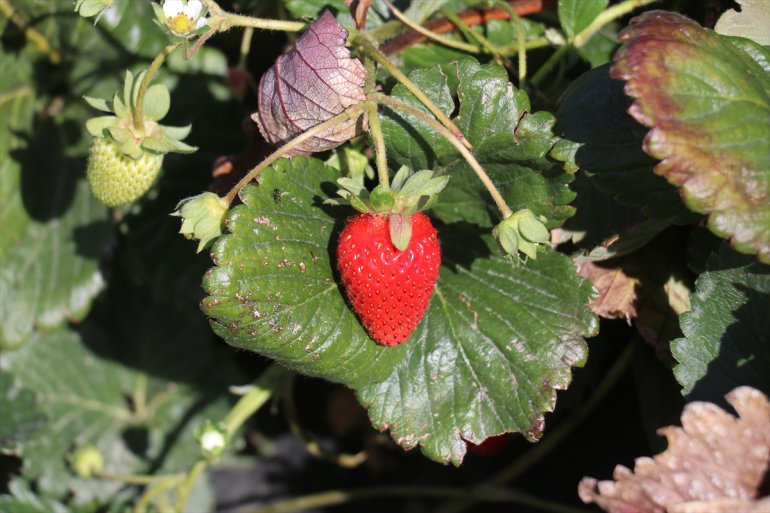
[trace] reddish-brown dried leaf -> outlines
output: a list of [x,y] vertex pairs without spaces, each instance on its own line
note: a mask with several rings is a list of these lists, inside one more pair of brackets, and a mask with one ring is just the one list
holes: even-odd
[[356,28],[359,30],[365,29],[367,13],[372,0],[344,0],[345,5],[349,10],[355,22]]
[[[309,28],[290,50],[278,57],[276,64],[262,76],[259,86],[258,102],[258,112],[252,115],[265,139],[275,145],[281,144],[342,112],[348,107],[365,100],[364,85],[367,73],[365,68],[359,60],[351,58],[349,50],[344,46],[349,32],[326,10]],[[363,132],[365,120],[364,115],[345,122],[301,144],[287,155],[307,154],[332,149]]]
[[583,262],[578,267],[578,274],[592,283],[598,292],[598,296],[589,303],[589,307],[599,316],[609,319],[615,319],[620,318],[624,319],[630,324],[632,318],[636,317],[636,309],[634,304],[636,299],[636,287],[640,281],[625,274],[620,266],[615,267],[592,262]]
[[600,481],[587,477],[582,480],[578,488],[579,497],[586,503],[594,502],[609,513],[688,513],[753,512],[768,511],[768,499],[757,500],[758,491],[770,466],[770,402],[764,394],[750,387],[738,387],[725,397],[738,413],[737,418],[711,403],[697,402],[688,404],[682,416],[682,428],[668,427],[658,431],[668,439],[668,449],[653,458],[644,457],[636,460],[634,472],[620,465],[614,471],[614,481]]

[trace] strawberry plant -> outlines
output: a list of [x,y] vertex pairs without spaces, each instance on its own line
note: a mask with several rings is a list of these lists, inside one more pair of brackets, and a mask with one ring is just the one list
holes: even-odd
[[499,511],[552,512],[767,511],[770,448],[770,11],[762,0],[723,1],[623,0],[33,0],[0,0],[0,149],[0,224],[0,510],[13,512],[394,511]]

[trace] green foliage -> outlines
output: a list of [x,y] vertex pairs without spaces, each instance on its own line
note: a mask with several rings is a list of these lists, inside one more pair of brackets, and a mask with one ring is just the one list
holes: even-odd
[[[457,85],[454,89],[449,87],[447,77],[438,66],[411,72],[410,77],[448,115],[455,111],[454,94],[459,98],[459,108],[456,120],[458,126],[472,146],[474,155],[489,174],[512,210],[528,209],[547,218],[551,227],[560,224],[574,212],[567,204],[575,197],[567,187],[573,176],[559,169],[547,155],[558,139],[552,134],[553,116],[546,112],[531,113],[529,99],[525,92],[512,87],[503,68],[494,64],[481,65],[470,57],[451,66]],[[390,158],[400,165],[406,165],[414,169],[430,169],[451,176],[450,182],[433,209],[435,216],[447,223],[465,221],[490,227],[498,223],[494,204],[468,164],[448,141],[426,124],[410,115],[387,108],[382,113],[382,124]],[[429,112],[404,86],[398,85],[393,89],[392,96],[411,106]]]
[[654,170],[681,189],[684,202],[694,211],[709,214],[709,227],[715,234],[730,239],[736,249],[744,253],[756,253],[761,262],[770,263],[770,125],[767,121],[770,117],[770,50],[746,39],[726,39],[675,13],[651,12],[640,17],[621,35],[626,44],[616,55],[612,75],[627,81],[626,92],[636,100],[630,112],[641,123],[652,128],[645,140],[645,151],[662,161]]
[[[568,386],[571,366],[583,364],[586,346],[582,338],[596,331],[595,319],[585,305],[592,289],[581,282],[568,258],[553,253],[517,267],[502,257],[493,256],[489,238],[466,223],[450,224],[440,231],[444,263],[428,312],[408,342],[397,347],[382,347],[370,339],[344,300],[330,256],[330,245],[349,210],[321,205],[319,192],[332,188],[338,173],[315,159],[293,158],[263,172],[259,187],[248,187],[241,193],[244,204],[233,209],[227,223],[232,234],[223,236],[212,249],[216,266],[207,274],[204,285],[210,295],[203,303],[204,311],[214,318],[213,329],[234,346],[256,351],[303,373],[341,382],[357,389],[377,426],[394,426],[393,437],[407,448],[421,443],[426,454],[437,461],[461,463],[465,450],[460,436],[476,441],[506,431],[526,433],[535,440],[542,429],[542,412],[552,409],[556,390]],[[400,389],[412,399],[403,401],[391,391]],[[512,394],[520,398],[514,405],[509,400]],[[423,428],[427,416],[433,429]]]
[[770,394],[770,357],[767,348],[770,343],[770,266],[757,263],[753,258],[735,254],[723,245],[719,252],[710,257],[705,271],[698,279],[691,310],[679,318],[685,337],[674,341],[671,346],[672,353],[679,363],[673,372],[683,388],[683,393],[695,399],[718,397],[738,385],[749,385]]
[[558,11],[559,19],[564,30],[570,41],[577,35],[589,26],[596,18],[609,4],[609,0],[560,0],[558,4]]

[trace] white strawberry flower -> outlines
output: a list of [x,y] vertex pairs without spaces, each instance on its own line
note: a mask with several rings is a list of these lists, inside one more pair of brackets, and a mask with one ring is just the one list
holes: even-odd
[[163,13],[165,17],[165,24],[172,33],[178,36],[186,36],[194,32],[207,25],[207,20],[203,9],[203,5],[200,0],[165,0],[162,7]]

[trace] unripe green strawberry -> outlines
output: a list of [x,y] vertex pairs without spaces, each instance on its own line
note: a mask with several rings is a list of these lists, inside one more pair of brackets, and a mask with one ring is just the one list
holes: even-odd
[[368,333],[376,342],[388,346],[398,345],[406,340],[416,327],[428,306],[439,272],[441,257],[437,234],[429,219],[420,212],[411,216],[411,236],[405,251],[400,251],[393,245],[390,234],[388,214],[358,214],[348,221],[341,234],[337,249],[337,262],[343,285],[349,301]]
[[163,156],[144,151],[139,159],[133,159],[122,152],[118,143],[107,137],[95,137],[91,145],[87,172],[87,178],[94,196],[108,206],[115,207],[134,201],[143,195],[150,187],[158,175],[163,160]]

